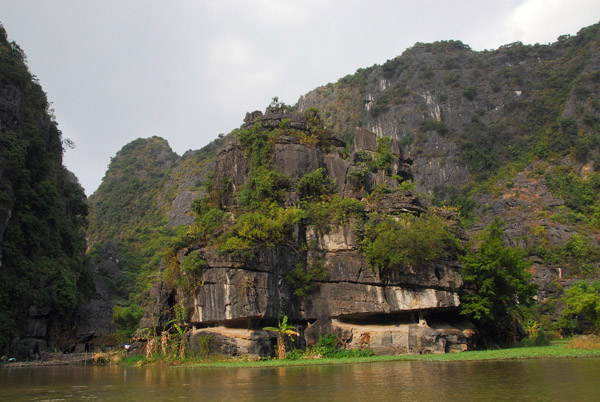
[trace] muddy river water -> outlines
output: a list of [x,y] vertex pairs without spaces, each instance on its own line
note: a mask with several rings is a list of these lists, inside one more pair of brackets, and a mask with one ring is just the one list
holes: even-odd
[[0,368],[0,401],[253,401],[499,401],[600,401],[600,358],[582,358],[578,359],[542,359],[515,361],[447,362],[404,361],[354,364],[259,368],[215,368],[98,366],[15,368]]

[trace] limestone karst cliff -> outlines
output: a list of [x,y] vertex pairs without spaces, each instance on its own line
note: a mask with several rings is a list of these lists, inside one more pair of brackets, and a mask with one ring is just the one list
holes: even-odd
[[16,43],[8,41],[5,30],[0,26],[0,306],[0,354],[9,353],[14,356],[36,358],[47,349],[50,339],[55,345],[64,343],[73,333],[75,309],[92,293],[91,275],[85,265],[85,233],[87,208],[85,195],[75,176],[62,165],[63,146],[61,133],[50,111],[46,96],[36,79],[28,70],[24,53]]
[[[600,107],[598,103],[600,67],[599,28],[597,24],[582,29],[576,36],[562,36],[552,44],[525,45],[517,41],[494,50],[474,51],[461,42],[447,41],[417,45],[383,64],[362,69],[333,83],[316,89],[301,97],[297,105],[299,112],[316,106],[336,130],[349,137],[357,126],[381,136],[395,138],[413,158],[412,169],[417,191],[429,195],[434,205],[453,205],[459,208],[463,222],[472,237],[496,217],[504,219],[506,244],[524,249],[535,264],[533,271],[539,286],[538,300],[557,299],[574,278],[598,276],[600,223],[597,213],[599,195],[597,183],[600,164]],[[582,254],[577,258],[576,244],[582,245]],[[543,306],[547,313],[554,314],[554,307]]]
[[[344,154],[346,144],[334,136],[321,136],[304,115],[286,113],[283,109],[269,108],[266,113],[249,113],[240,131],[217,155],[207,196],[195,203],[196,223],[177,241],[164,276],[151,293],[156,297],[142,322],[142,326],[160,325],[180,314],[197,329],[189,334],[192,338],[208,334],[216,336],[215,351],[236,354],[270,354],[272,341],[261,328],[285,315],[301,331],[300,345],[315,344],[321,334],[334,332],[347,347],[358,348],[361,339],[369,339],[369,346],[377,353],[421,353],[465,350],[472,326],[458,315],[460,278],[457,257],[462,232],[452,214],[428,210],[412,189],[411,162],[395,142],[377,140],[375,134],[360,129],[355,134],[352,154]],[[400,225],[416,225],[425,221],[447,236],[434,242],[443,252],[426,251],[413,260],[399,261],[385,267],[369,260],[369,233],[389,217]],[[263,176],[265,164],[269,172],[277,172],[277,177]]]
[[[495,217],[503,217],[505,244],[523,249],[534,264],[532,271],[539,286],[540,315],[551,328],[562,306],[556,302],[575,277],[598,275],[597,161],[600,148],[598,137],[598,25],[594,25],[552,44],[528,46],[517,42],[491,51],[475,52],[459,41],[418,44],[382,65],[366,68],[306,94],[292,108],[276,104],[265,113],[249,113],[241,127],[202,150],[171,157],[167,166],[136,150],[130,157],[152,162],[133,176],[140,178],[160,174],[148,191],[134,193],[129,208],[144,204],[143,214],[127,213],[118,225],[123,231],[98,237],[97,247],[115,244],[111,258],[119,263],[127,278],[116,303],[119,308],[133,308],[138,319],[145,309],[142,327],[162,326],[173,318],[186,319],[197,328],[194,337],[211,332],[219,335],[215,347],[230,353],[269,353],[269,335],[259,330],[285,313],[302,331],[302,342],[311,343],[319,332],[335,331],[349,346],[363,335],[362,328],[381,329],[372,344],[381,351],[416,351],[461,349],[465,344],[468,325],[456,314],[461,280],[452,238],[444,238],[449,248],[436,257],[393,269],[382,268],[391,261],[375,251],[374,228],[383,223],[369,220],[375,212],[404,223],[432,216],[460,241],[475,237]],[[92,211],[111,208],[105,190],[116,187],[123,167],[114,166],[116,175],[108,175],[92,202]],[[255,126],[268,133],[261,140],[268,150],[249,139]],[[268,225],[251,211],[268,210],[266,221],[290,220],[282,225]],[[435,208],[446,204],[458,208],[461,226],[453,215]],[[310,193],[326,194],[329,200],[317,209]],[[267,199],[277,204],[269,210],[260,204]],[[250,226],[272,234],[248,233]],[[112,321],[107,303],[103,322]],[[166,244],[168,251],[166,259],[157,258]],[[253,153],[261,154],[268,159],[253,161]]]

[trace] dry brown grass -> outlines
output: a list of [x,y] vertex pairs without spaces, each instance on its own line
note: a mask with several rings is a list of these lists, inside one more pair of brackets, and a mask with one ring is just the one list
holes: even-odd
[[577,336],[572,339],[567,345],[568,348],[574,349],[595,350],[600,349],[600,336],[596,335],[580,335],[582,336]]
[[103,352],[97,353],[93,353],[91,357],[92,362],[97,363],[95,364],[104,363],[117,363],[122,359],[123,355],[120,351],[110,351],[112,352],[101,353]]

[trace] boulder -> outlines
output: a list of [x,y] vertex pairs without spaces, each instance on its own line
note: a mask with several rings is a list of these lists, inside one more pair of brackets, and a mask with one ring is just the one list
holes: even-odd
[[314,147],[301,144],[293,137],[283,136],[277,139],[273,150],[274,156],[273,163],[277,170],[285,175],[289,178],[291,187],[295,188],[296,185],[305,174],[312,172],[319,168],[321,164],[320,160],[321,156],[319,151]]
[[416,194],[411,191],[397,191],[389,193],[384,193],[377,197],[374,205],[368,203],[365,208],[368,212],[375,209],[385,213],[392,214],[409,213],[415,215],[419,215],[427,211],[427,209]]
[[337,317],[347,315],[381,313],[392,313],[433,309],[455,308],[460,305],[458,294],[453,292],[428,288],[409,288],[394,286],[371,285],[347,282],[321,282],[315,292],[302,302],[303,314],[306,319],[317,319],[326,315],[330,317]]
[[363,150],[373,152],[377,152],[377,135],[374,133],[365,129],[360,128],[356,128],[354,134],[354,150],[356,151]]
[[211,355],[215,354],[237,356],[242,356],[255,357],[272,355],[274,350],[274,344],[272,341],[272,337],[267,331],[261,330],[253,330],[234,328],[228,328],[220,326],[193,330],[188,333],[186,341],[197,354]]

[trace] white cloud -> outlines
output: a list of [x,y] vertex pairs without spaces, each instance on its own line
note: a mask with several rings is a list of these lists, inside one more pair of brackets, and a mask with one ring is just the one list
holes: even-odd
[[526,44],[547,43],[555,41],[558,36],[565,34],[575,34],[582,28],[597,22],[600,15],[600,3],[596,0],[525,0],[514,8],[513,12],[505,22],[503,28],[508,42],[519,40]]

